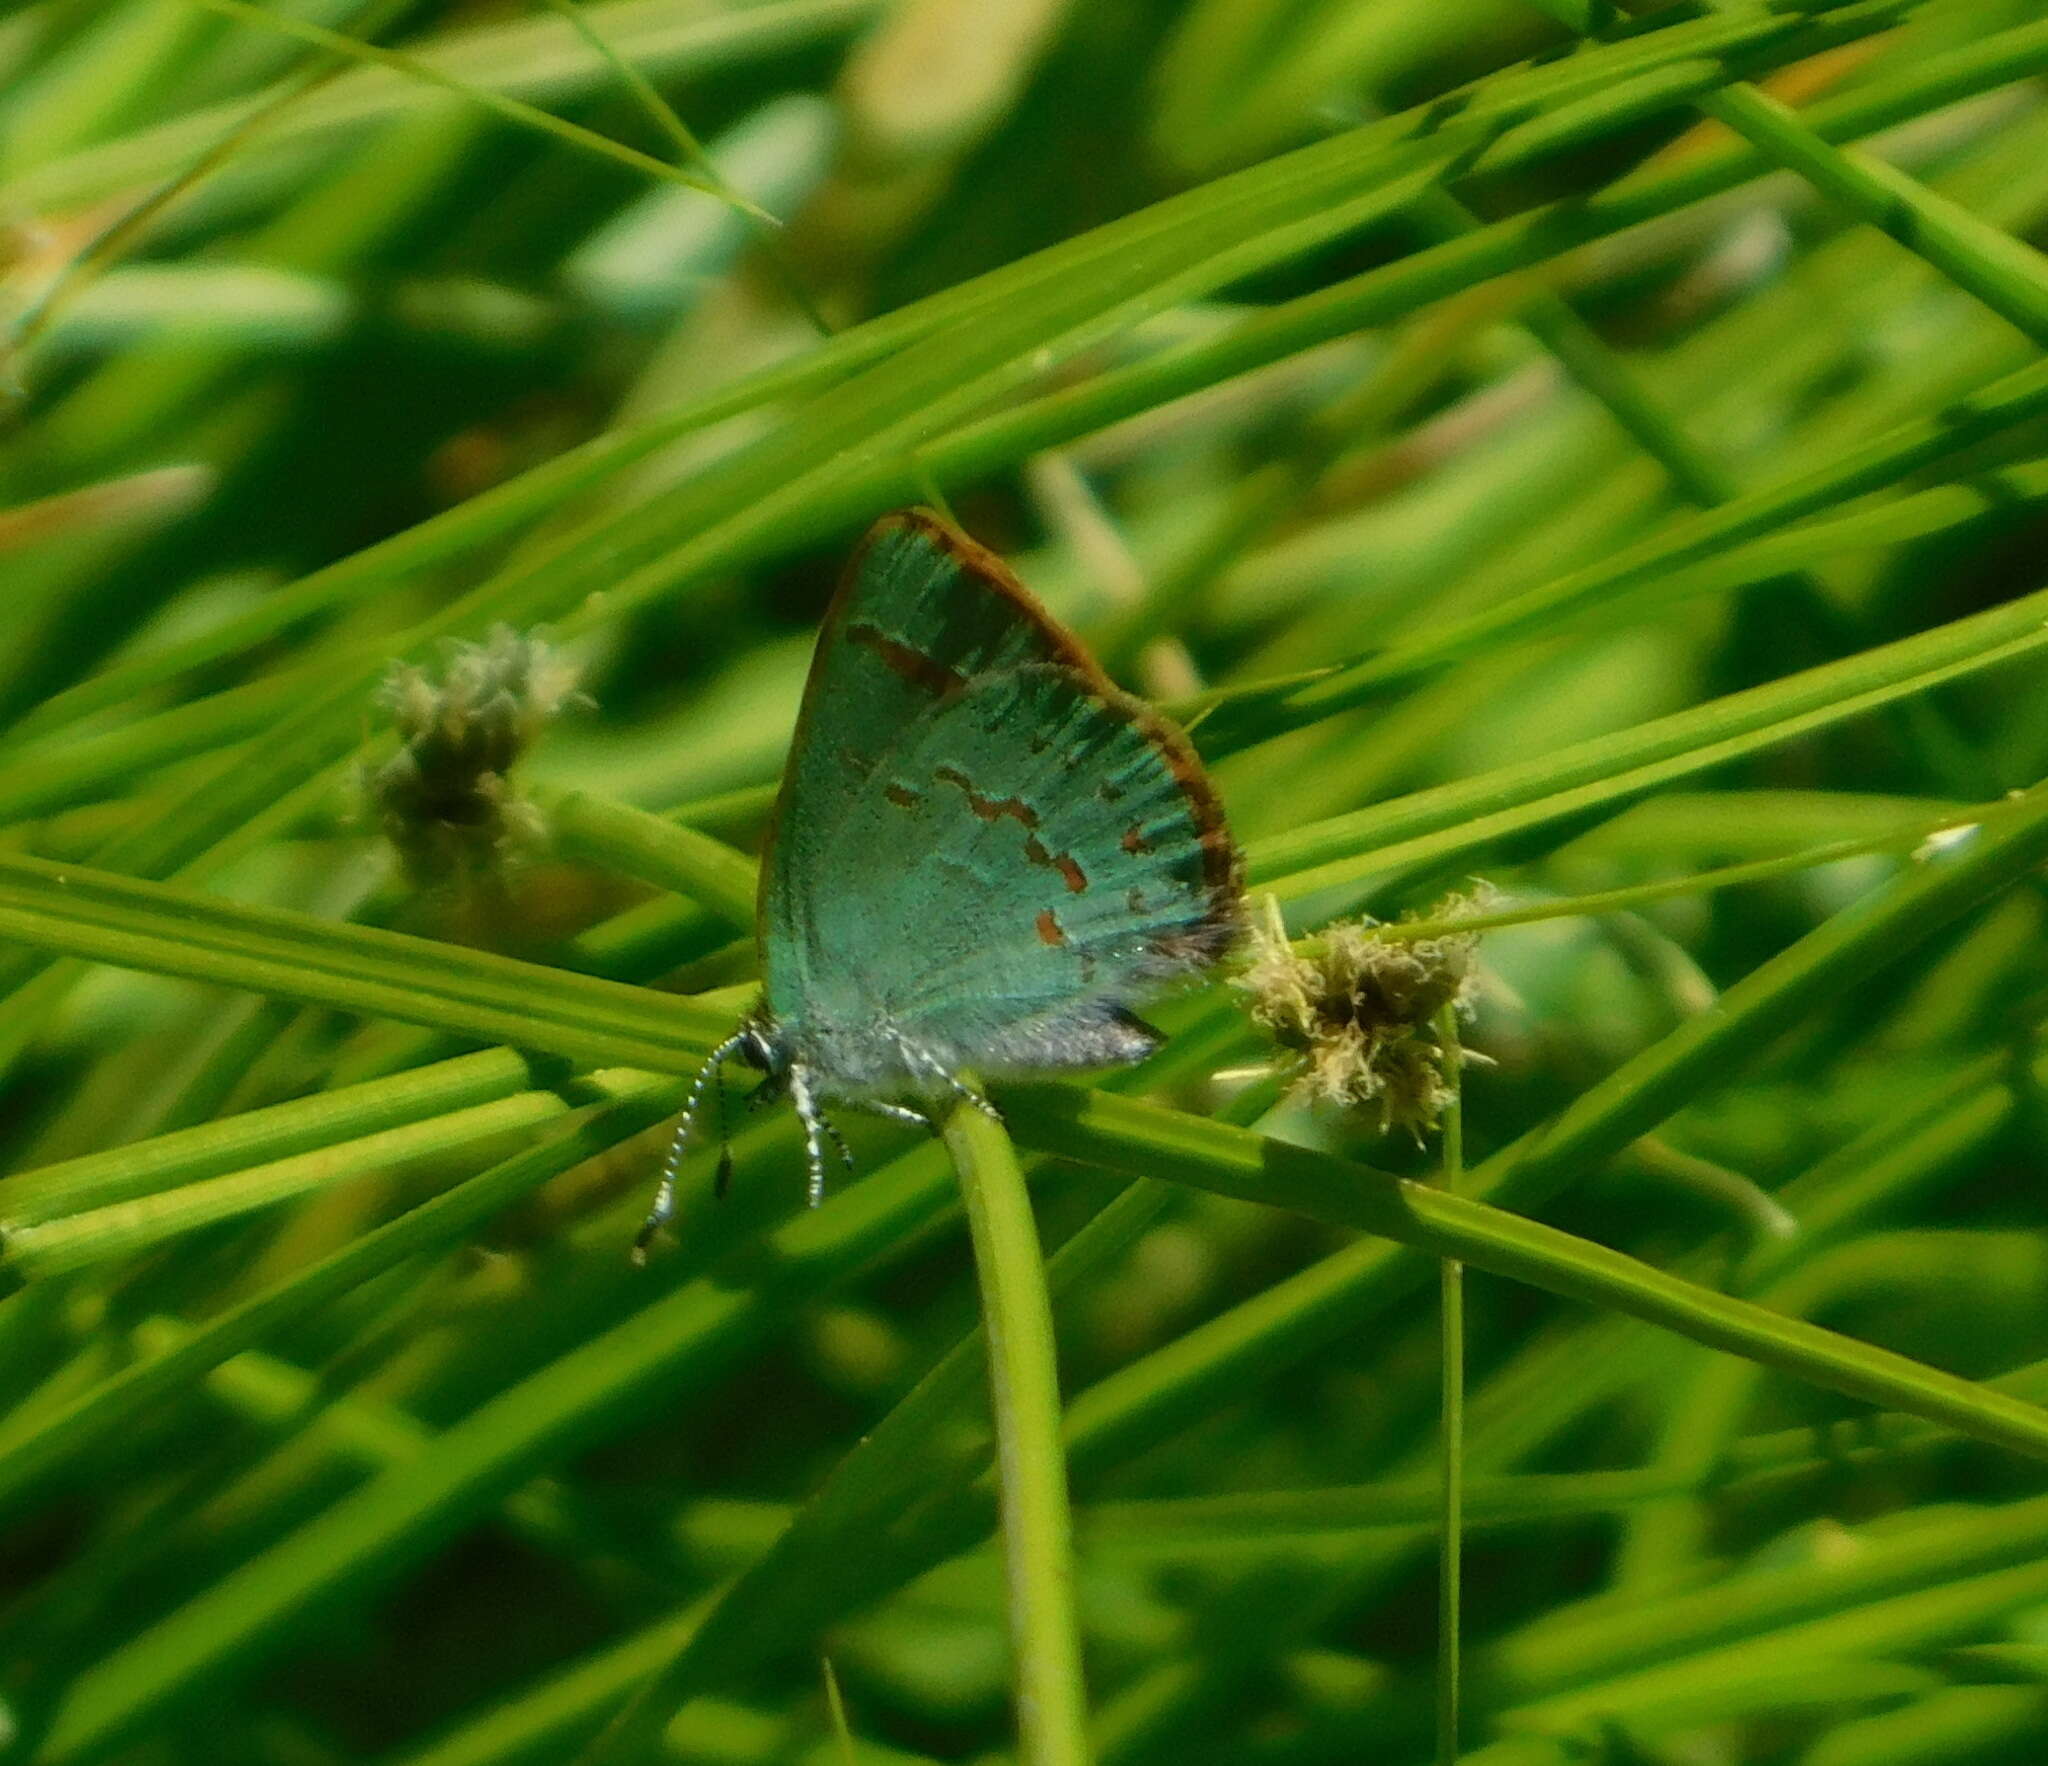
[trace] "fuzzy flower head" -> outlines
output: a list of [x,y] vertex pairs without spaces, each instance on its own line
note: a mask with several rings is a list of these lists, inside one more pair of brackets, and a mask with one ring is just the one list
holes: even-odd
[[575,699],[576,670],[544,642],[500,625],[481,644],[450,644],[440,673],[408,665],[394,665],[379,688],[379,703],[391,712],[402,746],[368,781],[382,824],[415,882],[423,885],[476,876],[495,867],[511,847],[538,834],[538,814],[518,797],[510,779],[514,767],[550,722]]
[[[1440,1032],[1445,1008],[1468,1014],[1476,967],[1477,933],[1451,933],[1419,939],[1390,938],[1372,921],[1338,922],[1299,947],[1288,942],[1276,902],[1268,896],[1263,917],[1251,929],[1249,961],[1233,983],[1250,996],[1250,1014],[1300,1059],[1299,1096],[1375,1112],[1382,1131],[1402,1129],[1418,1137],[1435,1126],[1453,1095],[1449,1053]],[[1476,897],[1454,897],[1431,914],[1431,919],[1452,919],[1479,909]]]

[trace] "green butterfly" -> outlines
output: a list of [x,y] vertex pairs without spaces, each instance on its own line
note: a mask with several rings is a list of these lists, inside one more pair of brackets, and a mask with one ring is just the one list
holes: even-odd
[[826,1136],[845,1148],[820,1106],[836,1099],[930,1126],[924,1105],[956,1093],[989,1110],[960,1073],[1007,1079],[1131,1063],[1152,1052],[1160,1036],[1131,1012],[1134,1001],[1215,960],[1241,927],[1241,866],[1218,800],[1186,738],[1143,702],[1121,691],[992,554],[929,509],[884,516],[856,551],[822,625],[763,862],[757,928],[763,980],[761,1004],[700,1070],[641,1243],[673,1214],[675,1168],[708,1085],[727,1058],[743,1058],[789,1094],[806,1132],[810,1202],[823,1196]]

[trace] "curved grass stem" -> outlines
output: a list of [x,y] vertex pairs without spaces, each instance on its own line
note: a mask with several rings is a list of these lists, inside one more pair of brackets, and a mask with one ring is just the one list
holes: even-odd
[[1001,1527],[1021,1761],[1026,1766],[1084,1766],[1090,1757],[1074,1583],[1071,1517],[1068,1500],[1054,1334],[1044,1265],[1027,1188],[1009,1136],[999,1122],[983,1110],[964,1103],[955,1109],[942,1130],[960,1182],[972,1240],[984,1321],[997,1452]]

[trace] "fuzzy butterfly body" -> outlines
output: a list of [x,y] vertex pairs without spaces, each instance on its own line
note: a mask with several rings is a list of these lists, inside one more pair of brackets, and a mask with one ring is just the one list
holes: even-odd
[[807,1127],[814,1199],[823,1184],[820,1099],[841,1099],[924,1120],[900,1103],[962,1091],[962,1070],[997,1079],[1131,1063],[1152,1051],[1159,1037],[1131,1014],[1133,1002],[1215,959],[1237,934],[1241,916],[1240,866],[1215,795],[1186,739],[1145,704],[1120,690],[994,556],[934,513],[915,508],[882,518],[854,556],[822,626],[763,863],[757,930],[763,976],[762,1004],[712,1064],[737,1053],[787,1087]]

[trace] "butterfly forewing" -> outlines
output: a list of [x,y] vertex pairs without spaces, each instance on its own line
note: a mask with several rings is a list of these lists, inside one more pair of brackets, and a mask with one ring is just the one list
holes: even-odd
[[932,515],[909,511],[883,521],[855,559],[820,640],[764,877],[761,935],[768,1007],[808,1053],[824,1087],[866,1083],[906,1040],[949,1068],[968,1063],[988,1073],[1102,1064],[1144,1051],[1120,1008],[1171,974],[1217,954],[1237,923],[1236,862],[1213,797],[1183,739],[1108,681],[993,558]]

